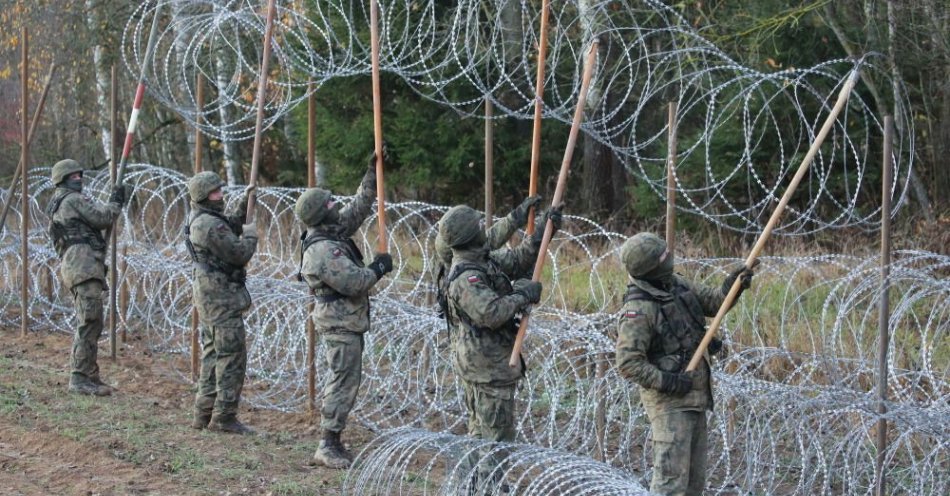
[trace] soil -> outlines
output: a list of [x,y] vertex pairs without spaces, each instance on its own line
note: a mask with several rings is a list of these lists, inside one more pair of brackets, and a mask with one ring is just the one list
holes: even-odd
[[[257,436],[240,436],[190,429],[194,389],[177,371],[187,369],[187,357],[176,355],[152,355],[141,340],[120,345],[117,362],[108,357],[108,346],[101,347],[99,363],[104,380],[119,389],[113,396],[99,398],[67,393],[71,335],[35,331],[23,339],[15,329],[0,329],[0,460],[0,493],[5,495],[244,494],[287,495],[297,494],[338,495],[347,472],[313,465],[311,459],[320,439],[316,425],[309,413],[287,413],[243,407],[238,418],[261,433]],[[371,432],[352,424],[343,435],[352,452],[356,452],[373,437]]]

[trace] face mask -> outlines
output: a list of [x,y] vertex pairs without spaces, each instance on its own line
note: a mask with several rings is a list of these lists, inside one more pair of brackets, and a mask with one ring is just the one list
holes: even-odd
[[329,224],[334,225],[339,224],[340,218],[339,210],[333,207],[326,215],[320,224]]
[[66,188],[73,191],[77,192],[81,192],[83,185],[81,177],[80,179],[68,179],[62,182],[61,185]]
[[663,289],[668,289],[672,286],[673,278],[674,257],[672,253],[667,253],[666,258],[656,267],[641,277],[641,278]]
[[224,207],[224,199],[218,200],[211,200],[207,199],[199,203],[200,205],[210,210],[214,211],[219,212],[223,211]]

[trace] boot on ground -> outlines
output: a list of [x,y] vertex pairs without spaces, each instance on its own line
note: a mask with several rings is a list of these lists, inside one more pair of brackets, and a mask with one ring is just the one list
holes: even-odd
[[106,395],[110,395],[116,392],[118,390],[114,387],[104,382],[97,376],[94,377],[90,378],[90,382],[94,384],[98,387],[103,391],[107,391]]
[[344,449],[340,439],[340,433],[325,429],[323,437],[314,456],[315,461],[329,468],[338,469],[344,469],[349,468],[352,459],[348,452]]
[[196,409],[193,416],[193,420],[190,426],[194,429],[199,430],[204,429],[208,427],[212,416],[211,412]]
[[69,386],[68,388],[69,392],[85,395],[97,396],[101,397],[111,395],[111,389],[98,386],[88,379],[84,377],[73,376],[70,380]]
[[207,425],[207,429],[210,431],[219,432],[242,435],[254,435],[258,434],[255,430],[237,420],[236,416],[212,416],[209,423]]

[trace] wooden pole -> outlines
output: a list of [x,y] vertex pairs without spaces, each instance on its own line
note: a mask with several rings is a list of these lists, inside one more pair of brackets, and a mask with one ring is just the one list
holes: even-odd
[[667,191],[666,214],[666,241],[669,253],[674,253],[675,241],[675,207],[676,193],[675,172],[677,153],[677,102],[672,100],[669,104],[668,127],[668,146],[667,169]]
[[485,96],[485,143],[484,148],[485,166],[485,214],[486,228],[491,228],[493,221],[493,121],[493,104],[489,96]]
[[[750,268],[754,267],[755,263],[792,196],[805,174],[840,112],[844,108],[855,85],[859,75],[860,61],[841,89],[836,103],[829,114],[780,201],[752,249],[745,262],[745,267]],[[727,311],[732,307],[740,290],[742,277],[737,277],[721,306],[693,355],[686,370],[693,371],[698,367],[709,344],[715,335]]]
[[381,253],[388,252],[388,241],[386,227],[383,141],[379,59],[380,53],[378,27],[378,0],[370,0],[370,5],[372,81],[374,120],[374,141],[376,160],[378,217],[378,236],[377,251]]
[[[535,110],[534,114],[529,184],[529,196],[537,195],[540,156],[541,126],[543,102],[545,67],[547,52],[547,29],[549,10],[549,0],[542,0],[542,8],[539,37],[538,56],[538,63],[536,81]],[[525,230],[527,235],[532,235],[535,229],[534,220],[534,206],[529,211],[527,224]]]
[[887,380],[888,374],[887,363],[890,327],[889,322],[890,315],[889,306],[891,247],[891,200],[893,177],[892,147],[894,127],[893,116],[885,116],[884,123],[883,167],[882,190],[881,255],[880,277],[881,291],[879,306],[879,339],[877,392],[879,401],[878,412],[881,417],[878,421],[876,445],[877,450],[876,463],[876,481],[875,496],[886,496],[886,484],[885,459],[888,442],[887,437],[888,424],[884,416],[887,412]]
[[266,94],[273,27],[273,22],[275,15],[275,0],[268,0],[262,59],[258,84],[257,103],[257,110],[250,176],[249,183],[250,190],[248,196],[246,223],[253,223],[256,204],[256,190],[263,134],[264,105]]
[[[118,319],[117,297],[118,293],[117,240],[117,230],[113,229],[110,234],[109,291],[109,328],[110,356],[113,361],[117,361],[117,349],[116,334]],[[117,157],[116,148],[117,124],[116,120],[117,112],[117,78],[116,67],[112,64],[111,69],[110,104],[110,157],[110,182],[115,185],[117,177]]]
[[[196,79],[196,103],[194,163],[194,175],[202,172],[203,168],[202,164],[203,154],[203,136],[200,129],[200,125],[204,108],[204,76],[199,72]],[[197,307],[193,305],[191,312],[191,366],[192,380],[197,383],[200,373],[200,348],[201,350],[199,321]]]
[[[126,277],[123,277],[123,281],[120,288],[119,303],[119,308],[128,308],[129,292],[128,287],[130,283]],[[127,273],[127,252],[128,246],[124,245],[122,250],[121,269],[123,276]],[[127,342],[127,326],[123,326],[119,333],[120,340],[123,344]]]
[[[572,158],[585,108],[586,101],[597,53],[598,42],[594,39],[589,50],[583,71],[582,82],[565,152],[552,201],[552,209],[561,205]],[[553,222],[547,221],[535,265],[532,280],[536,282],[540,281],[548,246],[553,235]],[[522,317],[508,365],[513,368],[520,364],[520,356],[530,315],[527,311]]]
[[21,335],[26,338],[30,324],[29,307],[30,260],[29,255],[29,221],[30,217],[29,206],[29,190],[27,176],[29,164],[29,146],[28,113],[29,79],[28,38],[28,29],[24,25],[22,29],[21,102],[21,161],[23,172],[23,179],[21,183],[21,255],[22,259],[21,270]]
[[[53,62],[50,67],[40,98],[35,109],[28,133],[27,140],[27,144],[31,144],[39,121],[43,111],[53,75],[57,64]],[[12,204],[14,188],[22,173],[23,167],[22,158],[18,164],[10,184],[8,197],[4,204],[2,215],[0,218],[0,233],[5,227],[5,222]]]
[[[312,422],[316,417],[316,335],[314,322],[311,317],[315,309],[315,300],[311,297],[308,307],[306,322],[307,344],[307,366],[308,388],[308,411]],[[312,79],[309,86],[310,94],[308,98],[308,124],[307,155],[308,173],[307,184],[308,188],[316,187],[316,176],[315,167],[316,163],[315,148],[315,88]]]

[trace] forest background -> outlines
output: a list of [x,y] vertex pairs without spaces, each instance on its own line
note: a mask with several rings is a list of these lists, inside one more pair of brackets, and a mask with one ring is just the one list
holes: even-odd
[[[945,0],[774,0],[714,0],[669,2],[701,34],[741,64],[758,71],[772,72],[873,51],[886,54],[891,73],[900,78],[906,89],[916,133],[914,168],[910,183],[910,208],[903,208],[905,232],[928,246],[916,246],[946,253],[950,238],[950,168],[946,162],[950,152],[950,9]],[[117,65],[120,121],[124,127],[136,81],[119,57],[123,29],[140,1],[131,0],[0,0],[0,179],[6,188],[19,158],[20,34],[24,22],[30,30],[31,93],[37,95],[52,61],[60,66],[31,149],[31,167],[48,165],[69,156],[91,166],[105,166],[111,144],[108,103],[110,66]],[[483,183],[484,122],[423,98],[393,74],[382,74],[384,135],[394,158],[387,166],[388,199],[483,206]],[[369,75],[334,79],[317,90],[316,152],[321,185],[348,195],[361,175],[373,144],[372,101]],[[581,137],[568,189],[574,192],[566,209],[572,214],[590,217],[620,232],[657,227],[663,216],[663,200],[626,170],[624,162],[603,145]],[[189,173],[194,162],[194,131],[178,114],[146,97],[132,159]],[[305,186],[307,107],[301,104],[266,131],[262,147],[261,184],[280,186]],[[505,117],[495,122],[495,205],[503,213],[527,194],[532,122]],[[243,184],[249,174],[252,140],[225,143],[212,139],[205,148],[204,167],[216,170],[232,184]],[[550,194],[569,130],[560,122],[546,122],[542,128],[541,191]],[[864,79],[857,89],[881,116],[893,110],[889,81]],[[681,223],[700,244],[706,238],[723,243],[723,233],[694,216],[683,216]],[[736,121],[735,142],[715,143],[716,154],[738,154],[740,128]],[[880,163],[869,164],[868,182],[880,177]],[[665,125],[665,109],[656,108],[657,129]]]

